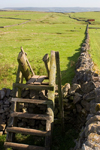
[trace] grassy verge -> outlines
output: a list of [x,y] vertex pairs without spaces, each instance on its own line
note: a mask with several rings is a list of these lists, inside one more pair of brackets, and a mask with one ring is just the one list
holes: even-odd
[[[17,57],[20,50],[21,45],[24,49],[28,56],[29,61],[36,74],[41,74],[46,73],[44,65],[43,61],[42,63],[42,58],[47,52],[50,56],[50,50],[59,51],[60,55],[61,70],[62,76],[62,84],[66,83],[67,82],[71,82],[74,75],[75,64],[80,53],[80,47],[85,35],[84,34],[86,25],[84,25],[68,17],[68,14],[54,13],[48,13],[26,12],[18,12],[14,11],[16,12],[4,12],[0,12],[2,17],[9,17],[11,18],[7,20],[10,22],[5,25],[13,24],[15,20],[16,19],[12,19],[16,17],[16,18],[31,19],[31,22],[21,25],[8,28],[0,29],[0,65],[1,63],[0,70],[0,88],[6,87],[10,88],[12,87],[12,83],[15,82],[16,73],[17,69]],[[1,19],[4,20],[4,24],[5,23],[5,19]]]
[[83,13],[71,13],[72,18],[73,17],[79,18],[83,19],[82,18],[86,20],[89,19],[95,19],[95,21],[90,23],[89,26],[90,28],[89,29],[90,45],[90,49],[89,53],[91,54],[92,59],[94,63],[94,70],[98,73],[100,74],[100,44],[99,40],[100,36],[100,19],[99,15],[100,17],[100,12],[85,12]]

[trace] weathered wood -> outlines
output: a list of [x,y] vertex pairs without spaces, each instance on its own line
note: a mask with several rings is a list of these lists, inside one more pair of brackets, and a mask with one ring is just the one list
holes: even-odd
[[60,112],[60,116],[62,128],[62,132],[64,132],[64,113],[63,104],[63,100],[61,88],[61,78],[60,67],[60,63],[59,52],[55,52],[56,60],[57,76],[58,88],[59,102]]
[[[26,56],[26,61],[32,73],[32,75],[36,75],[35,74]],[[21,46],[21,50],[24,54],[25,53],[25,56],[26,54],[23,49]]]
[[13,98],[12,97],[11,102],[21,102],[19,103],[23,102],[21,103],[27,103],[40,104],[48,104],[48,103],[52,104],[52,101],[50,100],[43,100],[31,99],[27,99],[17,98]]
[[50,65],[49,57],[48,54],[45,54],[43,58],[43,62],[44,61],[47,72],[49,78]]
[[24,52],[22,48],[21,51],[19,54],[17,59],[19,64],[20,69],[22,73],[26,80],[27,82],[31,77],[31,76],[28,65],[27,64],[27,60],[25,52]]
[[34,119],[45,120],[49,120],[51,117],[49,115],[37,114],[33,114],[20,112],[15,112],[10,114],[12,118],[13,117],[18,117],[23,118]]
[[[19,65],[18,68],[16,78],[16,83],[22,83],[23,82],[23,78],[22,74],[20,70],[20,69]],[[18,97],[18,92],[20,92],[20,90],[18,90],[17,86],[15,89],[13,86],[13,97]]]
[[40,136],[44,136],[48,135],[49,137],[49,132],[45,131],[38,130],[34,129],[25,128],[17,127],[7,127],[7,132],[11,132],[24,134],[35,135]]
[[[53,51],[51,51],[51,55],[50,66],[50,70],[49,81],[49,85],[54,87],[54,88],[51,92],[51,90],[48,91],[48,99],[52,101],[53,103],[53,107],[51,104],[51,106],[48,105],[49,108],[50,106],[49,114],[51,116],[53,116],[54,113],[53,112],[55,104],[54,100],[55,100],[55,82],[56,68],[55,56],[55,52]],[[50,110],[51,110],[51,111],[50,112]]]
[[46,150],[49,150],[51,145],[51,143],[52,133],[51,133],[53,129],[54,117],[54,112],[55,100],[54,102],[55,98],[55,81],[56,69],[55,56],[55,52],[53,51],[51,51],[51,54],[50,67],[49,81],[49,85],[54,87],[53,91],[50,91],[49,89],[48,94],[48,99],[52,101],[53,104],[49,104],[48,102],[47,107],[47,113],[50,117],[51,115],[51,119],[47,120],[46,123],[46,131],[49,131],[51,135],[51,139],[49,136],[46,136],[45,142],[46,148]]
[[44,147],[36,146],[29,145],[23,144],[14,143],[10,142],[5,142],[4,145],[4,147],[6,147],[20,150],[46,150]]
[[41,85],[41,84],[43,80],[49,78],[46,76],[41,76],[37,79],[38,80],[34,82],[34,85]]
[[14,83],[13,86],[15,87],[22,88],[20,89],[25,88],[26,90],[26,88],[30,89],[39,90],[49,90],[53,91],[54,90],[54,86],[50,85],[36,85],[28,84],[24,84]]
[[33,84],[39,77],[39,75],[35,75],[31,77],[26,83],[27,84]]
[[49,85],[49,82],[42,82],[41,85]]

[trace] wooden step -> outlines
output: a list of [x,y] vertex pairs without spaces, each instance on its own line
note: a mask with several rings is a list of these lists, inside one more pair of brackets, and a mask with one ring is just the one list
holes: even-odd
[[4,147],[8,148],[6,147],[10,148],[10,147],[15,149],[22,150],[46,150],[46,148],[44,147],[35,146],[24,144],[15,143],[9,142],[5,142],[4,145]]
[[14,89],[15,87],[23,89],[23,88],[27,89],[28,87],[28,89],[41,90],[49,90],[53,91],[54,90],[54,86],[48,85],[36,85],[28,84],[14,83],[13,85]]
[[28,80],[26,84],[36,84],[40,85],[44,79],[48,79],[48,77],[44,75],[40,76],[39,75],[35,75],[33,76]]
[[33,129],[26,128],[16,127],[7,127],[7,132],[18,133],[27,134],[31,135],[44,136],[49,136],[50,134],[49,133],[51,132],[44,131]]
[[26,113],[20,112],[14,112],[9,115],[12,117],[17,117],[22,118],[35,119],[45,120],[49,120],[51,117],[52,116],[40,114],[32,114],[25,112]]
[[12,98],[11,101],[14,102],[21,102],[19,103],[23,102],[21,103],[27,103],[40,104],[52,104],[52,101],[50,100],[42,100],[32,99],[28,99],[16,98]]

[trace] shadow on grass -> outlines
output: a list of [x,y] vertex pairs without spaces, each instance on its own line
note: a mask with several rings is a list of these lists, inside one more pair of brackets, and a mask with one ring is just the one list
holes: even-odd
[[66,58],[70,61],[69,62],[66,67],[67,67],[67,69],[63,71],[61,71],[62,81],[62,85],[64,85],[66,83],[71,83],[73,78],[74,78],[75,72],[75,65],[80,54],[80,50],[82,49],[78,48],[80,49],[76,49],[76,51],[79,51],[72,56],[73,57],[70,57]]
[[74,138],[75,140],[78,136],[78,133],[72,126],[67,124],[66,126],[65,124],[65,131],[63,136],[61,133],[61,125],[58,125],[58,124],[54,126],[53,134],[52,145],[51,150],[70,150],[71,147],[72,149],[75,145]]
[[85,37],[82,41],[81,45],[80,43],[80,48],[75,50],[76,52],[73,56],[69,57],[66,58],[70,61],[69,62],[66,66],[67,68],[68,69],[61,71],[62,82],[62,86],[63,85],[66,83],[72,83],[72,79],[74,78],[75,74],[75,66],[79,56],[80,56],[81,48],[81,47],[85,40]]

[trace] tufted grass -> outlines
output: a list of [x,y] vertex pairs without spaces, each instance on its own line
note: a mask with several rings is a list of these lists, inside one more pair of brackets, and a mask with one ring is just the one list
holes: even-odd
[[100,12],[86,12],[82,13],[75,13],[70,15],[77,18],[82,18],[87,20],[88,19],[95,19],[95,22],[91,22],[91,24],[89,24],[89,28],[90,26],[89,30],[90,44],[90,49],[89,53],[91,54],[92,59],[94,63],[94,68],[93,68],[96,73],[100,74]]
[[22,12],[14,11],[8,12],[10,11],[4,12],[0,11],[0,25],[1,27],[4,23],[6,25],[15,24],[15,22],[24,22],[28,20],[26,19],[31,19],[31,21],[25,24],[20,25],[6,28],[0,28],[0,89],[4,87],[11,88],[12,88],[12,85],[15,81],[18,63],[17,65],[17,57],[20,50],[20,48],[22,45],[26,53],[30,63],[36,74],[46,74],[46,72],[44,64],[42,60],[43,56],[47,53],[50,55],[51,50],[58,51],[59,51],[60,55],[60,60],[62,79],[62,84],[69,82],[71,83],[72,79],[74,76],[75,64],[80,53],[80,48],[82,43],[85,36],[84,34],[85,32],[86,25],[84,24],[80,24],[76,21],[68,17],[68,14],[58,13],[51,13],[29,12]]

